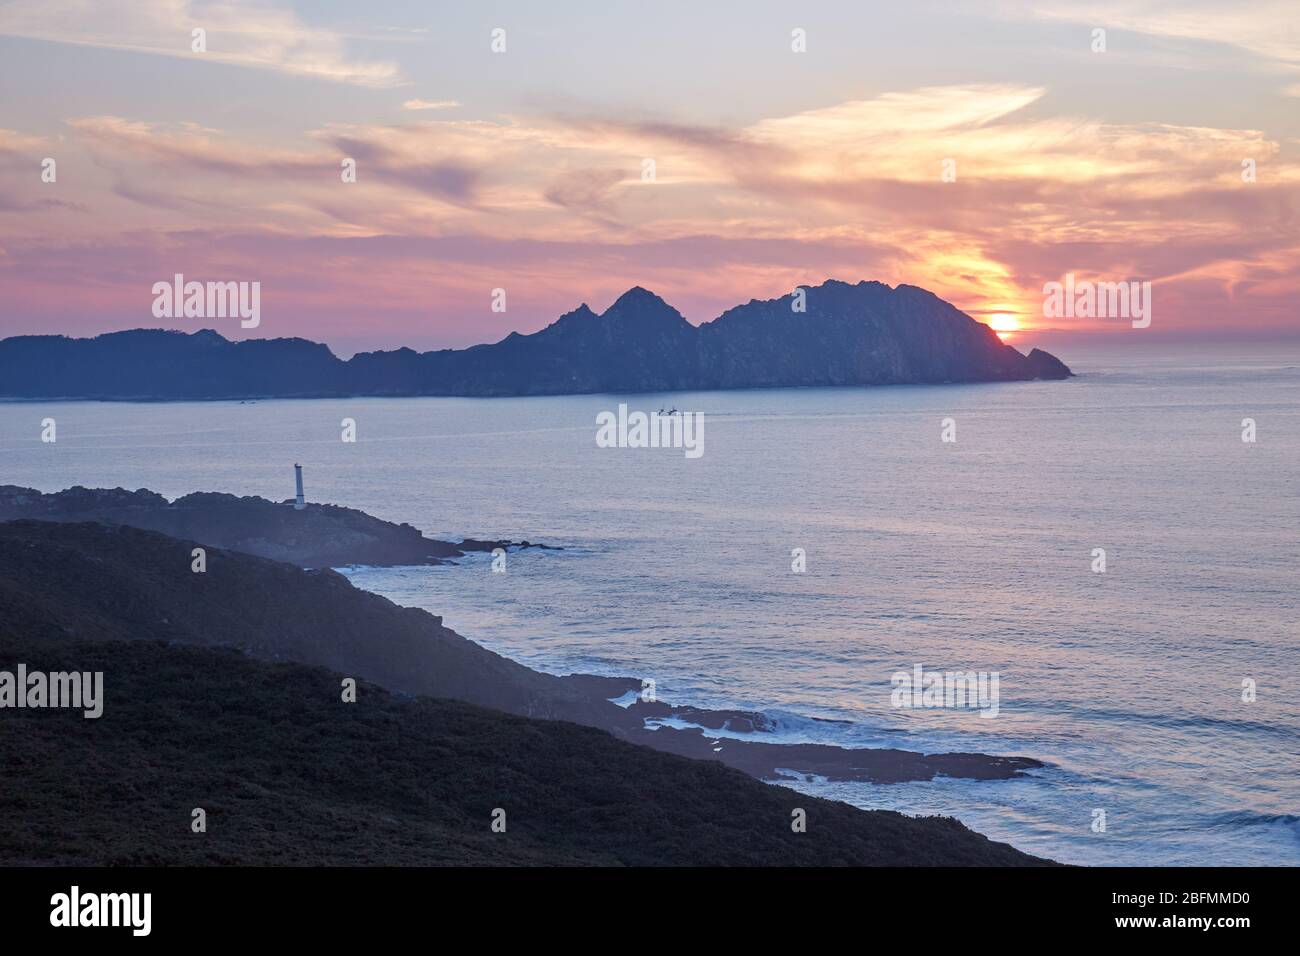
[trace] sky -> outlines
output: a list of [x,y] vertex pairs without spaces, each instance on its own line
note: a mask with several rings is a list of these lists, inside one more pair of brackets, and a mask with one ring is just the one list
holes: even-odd
[[[1300,25],[1294,0],[1279,2],[791,2],[342,3],[256,3],[243,0],[0,0],[0,334],[89,334],[134,327],[215,328],[229,338],[299,336],[328,343],[340,356],[367,349],[460,347],[539,329],[584,301],[599,312],[633,284],[652,289],[697,324],[735,305],[835,278],[924,286],[1021,344],[1040,332],[1181,336],[1300,336]],[[243,330],[237,319],[154,318],[152,285],[180,273],[190,280],[260,282],[261,325]],[[1070,273],[1079,280],[1151,282],[1151,326],[1140,330],[1125,319],[1045,316],[1044,285]],[[505,289],[505,311],[493,311],[494,289]],[[355,182],[344,182],[343,161],[355,161]],[[54,159],[54,182],[43,181],[44,160]]]

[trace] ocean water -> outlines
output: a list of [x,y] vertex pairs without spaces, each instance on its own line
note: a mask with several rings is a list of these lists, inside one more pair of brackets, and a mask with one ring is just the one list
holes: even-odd
[[[1033,756],[1049,766],[1021,780],[989,782],[954,780],[887,786],[800,781],[796,788],[863,806],[953,815],[986,835],[1062,861],[1093,864],[1300,864],[1300,623],[1296,597],[1300,558],[1300,347],[1146,349],[1129,344],[1058,351],[1082,375],[1069,382],[862,389],[817,389],[511,399],[377,399],[160,404],[14,403],[0,405],[1,481],[53,491],[70,485],[147,487],[172,497],[199,489],[289,498],[295,461],[304,464],[308,499],[344,504],[439,535],[526,538],[565,549],[511,553],[506,574],[491,574],[489,556],[472,556],[456,567],[349,570],[355,584],[439,614],[461,634],[538,669],[653,677],[659,698],[675,703],[760,709],[774,717],[783,740]],[[705,414],[704,455],[692,461],[681,450],[597,448],[595,416],[623,402],[645,411],[671,406]],[[890,675],[914,667],[999,673],[999,715],[990,719],[966,709],[892,707]],[[57,443],[39,442],[42,418],[57,419]],[[357,420],[357,443],[340,442],[342,418]],[[940,441],[943,418],[955,420],[957,442]],[[1242,419],[1255,419],[1257,442],[1242,442]],[[807,572],[791,572],[794,548],[806,551]],[[1106,550],[1106,573],[1092,571],[1094,548]],[[1243,680],[1255,681],[1257,700],[1243,702]]]

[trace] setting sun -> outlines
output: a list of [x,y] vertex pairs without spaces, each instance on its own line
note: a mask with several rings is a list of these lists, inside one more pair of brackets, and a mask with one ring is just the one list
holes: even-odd
[[989,316],[987,323],[1002,339],[1008,338],[1010,334],[1020,331],[1021,327],[1017,317],[1009,313],[998,312]]

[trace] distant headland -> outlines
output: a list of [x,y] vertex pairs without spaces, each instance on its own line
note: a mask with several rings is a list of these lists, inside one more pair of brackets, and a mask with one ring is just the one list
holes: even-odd
[[324,345],[299,338],[228,340],[210,329],[192,332],[139,329],[79,339],[56,335],[15,336],[0,341],[0,399],[207,400],[365,396],[516,396],[753,388],[996,382],[1070,378],[1071,370],[1053,355],[1035,348],[1026,355],[1001,341],[993,330],[928,291],[912,286],[830,280],[774,300],[750,300],[697,327],[655,294],[635,286],[599,315],[583,304],[532,335],[513,333],[493,344],[421,353],[408,349],[362,353],[342,361]]
[[[449,564],[469,553],[526,548],[556,549],[527,541],[463,539],[459,544],[427,537],[411,525],[388,522],[358,510],[337,505],[287,501],[279,504],[263,498],[211,492],[189,494],[172,501],[147,489],[136,490],[75,487],[48,494],[29,488],[0,484],[0,521],[27,519],[52,522],[89,522],[131,526],[310,568],[357,566],[401,566]],[[301,473],[298,469],[298,493],[302,494]]]

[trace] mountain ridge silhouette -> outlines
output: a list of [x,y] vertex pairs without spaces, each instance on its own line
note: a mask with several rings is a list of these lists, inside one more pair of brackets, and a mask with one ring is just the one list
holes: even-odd
[[880,282],[828,280],[772,300],[749,300],[696,327],[657,294],[634,285],[601,314],[582,304],[535,333],[511,333],[495,343],[420,353],[408,348],[362,352],[342,361],[325,345],[299,337],[230,341],[209,327],[192,332],[137,328],[80,339],[57,335],[27,335],[0,339],[0,396],[8,398],[191,400],[365,396],[512,396],[753,388],[962,383],[1070,378],[1070,368],[1049,353],[1034,348],[1027,356],[1001,341],[994,331],[925,289],[904,284],[892,288]]

